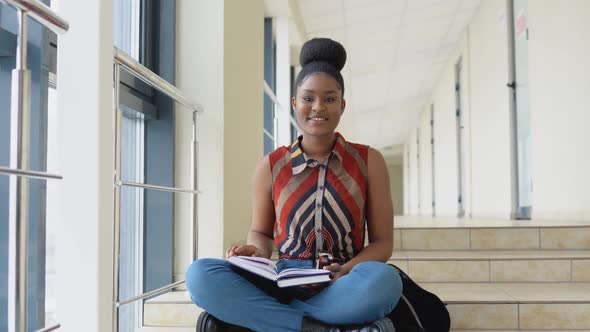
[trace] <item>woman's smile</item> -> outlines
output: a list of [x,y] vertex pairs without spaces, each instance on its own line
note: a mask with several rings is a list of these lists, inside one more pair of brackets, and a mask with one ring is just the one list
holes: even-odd
[[313,117],[308,117],[307,120],[312,122],[314,124],[319,124],[328,121],[328,119],[327,117],[317,116],[311,116]]

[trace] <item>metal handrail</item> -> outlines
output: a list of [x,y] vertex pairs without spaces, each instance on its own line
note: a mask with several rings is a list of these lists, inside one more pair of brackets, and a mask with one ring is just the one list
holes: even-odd
[[0,166],[0,174],[13,175],[21,176],[25,177],[43,179],[64,179],[61,175],[46,173],[47,172],[36,171],[24,170],[12,168],[4,167]]
[[0,0],[26,13],[44,26],[57,33],[62,34],[69,30],[69,23],[62,18],[49,7],[37,0]]
[[198,190],[187,189],[172,187],[160,186],[133,182],[123,181],[119,181],[115,184],[119,186],[124,186],[140,188],[155,190],[170,192],[179,193],[195,194],[199,194]]
[[203,111],[201,106],[188,100],[177,88],[144,66],[127,54],[116,47],[114,47],[114,60],[136,77],[169,96],[169,97],[182,104],[194,112],[199,113]]
[[143,299],[164,293],[165,293],[174,288],[184,283],[185,283],[185,279],[180,281],[176,282],[162,287],[152,291],[127,299],[123,301],[120,301],[115,303],[117,307]]
[[38,330],[35,332],[48,332],[53,331],[61,327],[61,326],[58,322],[57,324],[47,327]]
[[270,139],[274,141],[275,141],[275,139],[273,135],[269,133],[266,129],[263,129],[263,131],[264,135],[265,135]]
[[[28,34],[28,17],[31,17],[47,28],[57,33],[65,33],[69,28],[69,24],[44,4],[36,0],[0,0],[16,8],[18,23],[18,36],[16,48],[16,65],[12,72],[11,103],[11,124],[10,129],[11,139],[10,168],[2,167],[0,172],[4,174],[16,175],[16,181],[11,181],[9,188],[11,195],[16,198],[11,200],[8,226],[9,257],[14,257],[8,263],[8,312],[11,316],[8,322],[8,330],[12,332],[24,332],[28,331],[27,312],[27,290],[28,242],[29,216],[28,212],[30,199],[29,190],[29,177],[46,179],[50,178],[61,179],[61,176],[35,171],[28,170],[30,165],[30,150],[31,100],[31,71],[27,68],[28,52],[27,46]],[[59,324],[40,331],[51,331],[60,328]]]
[[[114,265],[113,274],[113,323],[112,330],[117,332],[119,321],[119,306],[166,292],[185,282],[180,281],[155,290],[123,301],[119,301],[120,224],[121,186],[127,186],[173,192],[193,194],[192,207],[191,237],[193,261],[197,257],[197,236],[198,232],[197,199],[198,190],[197,163],[198,147],[197,132],[197,115],[202,113],[202,107],[190,101],[175,87],[125,53],[114,47],[113,93],[113,110],[115,114],[115,148],[114,191],[114,231],[113,238],[114,242],[113,261]],[[155,185],[122,181],[121,176],[121,146],[122,116],[119,107],[120,90],[119,92],[120,72],[121,68],[125,68],[132,75],[167,95],[177,102],[185,106],[192,111],[192,140],[193,146],[191,166],[192,189],[159,186]]]

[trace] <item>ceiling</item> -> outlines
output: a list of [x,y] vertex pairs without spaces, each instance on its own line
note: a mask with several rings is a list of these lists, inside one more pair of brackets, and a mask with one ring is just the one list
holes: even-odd
[[291,16],[291,29],[294,33],[293,47],[298,50],[304,40],[315,37],[328,37],[341,42],[347,50],[347,63],[342,72],[345,81],[347,108],[339,129],[349,140],[369,144],[382,150],[384,154],[399,154],[400,149],[397,145],[404,143],[411,129],[415,128],[419,113],[430,99],[439,75],[459,45],[461,35],[479,6],[480,0],[282,0],[265,0],[267,16]]

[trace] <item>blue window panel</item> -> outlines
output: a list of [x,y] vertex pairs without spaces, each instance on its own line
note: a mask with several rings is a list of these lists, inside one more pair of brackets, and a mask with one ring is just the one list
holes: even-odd
[[265,155],[273,151],[274,149],[274,143],[272,139],[267,136],[268,135],[263,134],[264,150]]
[[[174,199],[174,194],[147,190],[145,196],[145,208],[144,247],[145,291],[153,290],[171,283],[173,279]],[[142,33],[140,58],[145,65],[173,85],[175,81],[175,15],[176,7],[174,1],[153,1],[143,0],[142,5]],[[157,109],[158,118],[154,121],[146,121],[146,151],[145,158],[146,164],[145,177],[147,183],[168,186],[174,186],[174,103],[170,98],[156,91],[153,101]]]

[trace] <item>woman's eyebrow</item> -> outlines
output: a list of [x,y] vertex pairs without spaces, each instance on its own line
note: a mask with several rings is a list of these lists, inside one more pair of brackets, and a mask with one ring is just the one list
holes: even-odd
[[[301,90],[302,92],[307,93],[315,93],[316,91],[317,90],[308,89],[305,89]],[[327,91],[323,91],[323,94],[337,94],[337,91],[335,90],[331,90]]]

